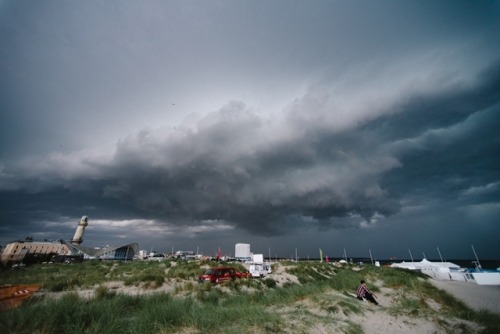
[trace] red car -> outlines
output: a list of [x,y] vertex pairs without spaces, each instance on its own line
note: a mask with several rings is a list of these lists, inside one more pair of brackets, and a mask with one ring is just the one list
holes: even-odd
[[203,274],[199,276],[199,283],[207,282],[208,281],[214,283],[221,283],[226,281],[233,280],[237,277],[237,273],[235,268],[229,267],[217,267],[209,269]]
[[249,271],[246,271],[242,272],[236,272],[236,277],[239,278],[251,278],[252,276],[252,275]]

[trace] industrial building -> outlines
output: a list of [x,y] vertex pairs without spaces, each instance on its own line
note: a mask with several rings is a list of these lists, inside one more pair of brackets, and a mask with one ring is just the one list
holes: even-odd
[[3,265],[10,265],[22,263],[28,254],[37,256],[53,254],[63,258],[79,256],[85,259],[118,260],[131,260],[138,249],[138,244],[134,243],[117,246],[95,247],[87,247],[81,246],[85,229],[88,224],[88,216],[83,216],[79,222],[74,235],[70,242],[62,240],[52,241],[36,241],[31,238],[24,240],[20,240],[12,242],[6,245],[3,250],[0,259]]

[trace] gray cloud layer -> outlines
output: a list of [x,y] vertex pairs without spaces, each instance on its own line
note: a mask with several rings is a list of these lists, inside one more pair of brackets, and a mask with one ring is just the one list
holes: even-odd
[[[153,2],[146,6],[131,2],[79,4],[22,2],[18,5],[2,5],[0,33],[2,63],[0,67],[2,99],[2,141],[7,149],[0,153],[0,206],[3,235],[22,237],[40,229],[52,230],[49,221],[66,224],[81,213],[104,222],[137,220],[147,231],[153,226],[167,226],[166,235],[177,233],[212,238],[210,228],[227,236],[295,238],[296,233],[318,241],[326,231],[366,227],[376,242],[385,242],[372,226],[411,226],[415,211],[430,221],[446,221],[465,212],[457,226],[482,216],[490,232],[492,218],[500,212],[499,140],[500,83],[498,2],[477,5],[459,4],[448,10],[450,3],[399,4],[395,3],[366,4],[372,11],[362,11],[354,4],[319,2],[306,6],[300,3],[247,4],[238,3],[204,6],[195,3]],[[486,238],[488,253],[496,256],[493,237]],[[449,224],[435,222],[433,226],[440,230]],[[386,12],[392,7],[399,15]]]

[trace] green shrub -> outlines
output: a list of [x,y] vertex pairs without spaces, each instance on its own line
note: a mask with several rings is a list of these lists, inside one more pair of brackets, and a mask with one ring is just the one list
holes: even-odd
[[52,284],[48,283],[44,285],[44,288],[49,291],[54,292],[58,292],[65,291],[67,287],[67,283],[66,282],[62,282],[58,281]]
[[172,266],[168,271],[166,275],[167,278],[182,279],[197,279],[198,275],[202,274],[204,270],[200,269],[200,264],[196,262],[182,261],[178,261],[176,266]]
[[276,288],[277,283],[276,282],[274,279],[270,278],[267,278],[263,280],[263,283],[269,288]]
[[101,285],[97,287],[95,291],[95,298],[99,299],[106,298],[110,298],[116,295],[115,294],[115,293],[109,290],[109,288],[103,285]]

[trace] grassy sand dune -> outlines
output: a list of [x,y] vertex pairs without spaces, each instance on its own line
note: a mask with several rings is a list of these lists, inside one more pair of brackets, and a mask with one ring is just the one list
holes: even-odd
[[[500,333],[500,314],[471,307],[464,302],[432,284],[427,277],[412,272],[391,268],[379,268],[372,266],[341,266],[315,262],[281,262],[273,265],[273,273],[262,279],[242,279],[220,285],[198,284],[196,277],[203,269],[218,264],[194,262],[107,262],[92,261],[73,265],[50,264],[0,272],[0,284],[39,283],[44,287],[32,299],[20,307],[0,313],[0,333],[354,333]],[[357,300],[353,294],[360,279],[365,279],[383,307]]]

